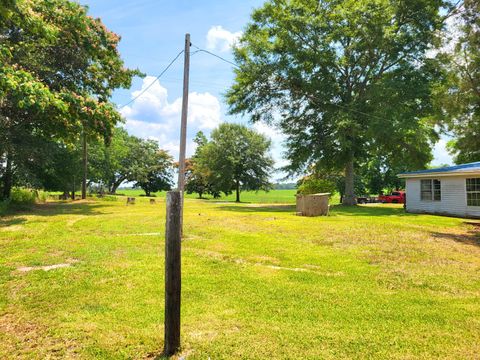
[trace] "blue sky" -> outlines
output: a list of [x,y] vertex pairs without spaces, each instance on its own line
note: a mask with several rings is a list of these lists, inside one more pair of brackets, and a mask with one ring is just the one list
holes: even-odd
[[[174,1],[142,0],[79,0],[80,3],[88,6],[90,15],[101,18],[108,28],[121,36],[120,51],[127,66],[131,68],[138,68],[148,76],[144,79],[135,79],[131,89],[115,91],[113,99],[119,106],[125,104],[144,87],[150,84],[153,80],[183,48],[185,33],[190,32],[192,44],[216,53],[232,61],[230,46],[241,33],[249,19],[252,10],[262,4],[263,0],[218,0],[194,1],[178,0]],[[134,103],[122,109],[128,131],[135,135],[158,140],[161,146],[169,150],[174,157],[178,156],[178,133],[180,117],[183,68],[182,56],[157,83]],[[194,151],[193,138],[199,129],[207,134],[222,121],[230,121],[247,123],[249,119],[227,116],[223,95],[233,81],[232,66],[222,61],[203,53],[197,53],[191,59],[189,124],[188,129],[187,156]],[[254,128],[270,137],[274,144],[272,152],[278,166],[286,164],[282,159],[282,137],[280,133],[261,124],[256,124]],[[445,141],[443,140],[434,148],[435,164],[452,162],[445,150]]]

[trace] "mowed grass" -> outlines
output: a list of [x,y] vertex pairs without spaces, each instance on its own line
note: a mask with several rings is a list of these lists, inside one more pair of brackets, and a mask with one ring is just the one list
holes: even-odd
[[[182,348],[180,356],[189,359],[414,359],[476,359],[480,351],[480,228],[471,221],[437,216],[405,214],[401,205],[366,205],[353,208],[333,206],[329,217],[308,218],[295,216],[294,206],[279,204],[241,204],[185,199],[185,236],[182,246],[183,295],[182,302]],[[121,198],[117,201],[46,203],[31,211],[0,218],[0,359],[31,358],[131,359],[156,358],[163,348],[164,248],[165,203],[163,198],[157,198],[157,204],[150,205],[147,198],[138,198],[135,206],[127,206]],[[46,271],[36,267],[57,264],[71,265]],[[21,267],[34,267],[29,271],[21,271]]]
[[[290,190],[272,190],[267,192],[263,191],[247,191],[241,192],[241,197],[240,199],[242,203],[274,203],[295,204],[295,199],[296,189]],[[117,192],[122,195],[134,197],[143,196],[145,195],[144,191],[140,189],[119,189]],[[221,201],[235,202],[235,193],[226,196],[222,194],[221,198],[215,199],[208,195],[204,195],[205,200],[209,200],[218,202]],[[154,193],[154,196],[164,198],[167,193],[163,191],[161,192]],[[191,199],[198,199],[198,194],[186,194],[185,197]],[[338,203],[338,196],[334,196],[334,202]]]

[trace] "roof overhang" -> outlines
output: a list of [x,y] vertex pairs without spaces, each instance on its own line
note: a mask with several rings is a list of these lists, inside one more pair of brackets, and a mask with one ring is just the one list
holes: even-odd
[[436,172],[430,172],[420,173],[422,172],[414,173],[402,173],[397,175],[397,177],[406,179],[411,178],[431,178],[444,177],[467,176],[471,176],[480,177],[480,170],[474,170],[470,171],[466,171]]

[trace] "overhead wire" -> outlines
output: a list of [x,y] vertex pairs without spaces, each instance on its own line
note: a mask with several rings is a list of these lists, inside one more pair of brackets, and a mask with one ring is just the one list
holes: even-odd
[[118,109],[121,109],[127,106],[135,101],[153,86],[168,70],[171,67],[184,51],[185,50],[181,50],[176,56],[164,69],[149,85],[133,98],[131,100],[124,104],[118,107]]
[[[181,50],[177,55],[157,77],[143,90],[140,93],[125,104],[119,107],[120,109],[130,104],[136,100],[152,87],[160,78],[173,64],[185,50]],[[219,55],[205,49],[199,47],[192,43],[191,46],[198,50],[196,50],[191,53],[191,57],[195,55],[202,52],[208,54],[229,64],[237,68],[241,68],[239,65]],[[380,120],[386,120],[376,115],[366,113],[359,110],[353,109],[346,106],[335,103],[329,103],[325,105],[331,105],[342,109],[348,112],[354,112],[369,117],[376,118]],[[305,94],[305,96],[314,102],[318,104],[317,100],[313,95]]]
[[233,62],[228,60],[221,56],[207,50],[201,48],[193,44],[191,46],[197,49],[192,55],[200,52],[206,53],[234,66],[234,67],[239,68],[239,65]]
[[[344,105],[342,105],[334,103],[329,103],[325,105],[330,105],[335,106],[348,112],[354,112],[362,115],[367,116],[378,119],[379,120],[386,120],[379,116],[371,114],[368,114],[362,111],[350,108]],[[236,68],[240,68],[241,67],[237,64],[226,59],[221,56],[204,49],[200,48],[196,45],[192,44],[193,47],[197,49],[194,53],[204,52],[205,53],[213,56],[227,63],[236,67]],[[304,94],[305,96],[318,105],[318,99],[316,99],[314,95]]]

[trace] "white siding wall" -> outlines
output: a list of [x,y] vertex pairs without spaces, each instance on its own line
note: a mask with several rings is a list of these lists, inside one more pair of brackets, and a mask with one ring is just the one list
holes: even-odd
[[[467,206],[466,195],[466,180],[467,176],[451,176],[449,177],[440,177],[410,178],[406,178],[406,189],[407,211],[417,213],[433,213],[450,215],[454,215],[462,217],[480,217],[480,207]],[[441,181],[441,201],[429,201],[421,200],[420,195],[420,184],[422,179],[437,179]]]

